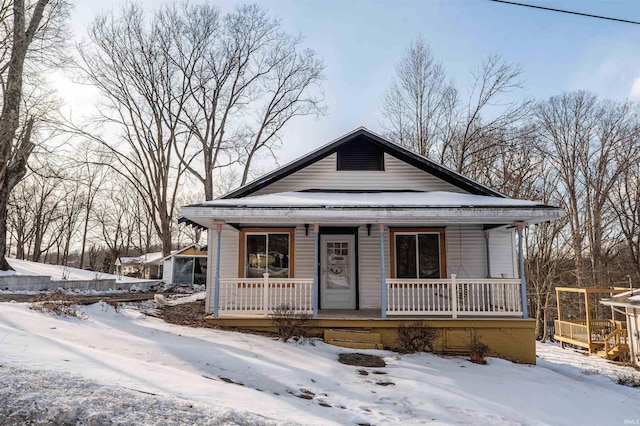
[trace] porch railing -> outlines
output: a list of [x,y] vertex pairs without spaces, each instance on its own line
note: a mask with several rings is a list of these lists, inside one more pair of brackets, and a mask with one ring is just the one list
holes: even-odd
[[301,279],[273,278],[265,274],[265,278],[220,278],[219,311],[222,314],[259,314],[266,316],[278,307],[286,304],[297,312],[308,313],[313,312],[313,279]]
[[435,315],[450,316],[456,319],[458,315],[477,316],[522,316],[522,308],[520,294],[520,287],[521,283],[519,279],[459,279],[453,273],[450,279],[387,279],[387,315]]
[[[520,297],[520,279],[459,279],[453,274],[450,279],[387,279],[387,315],[418,315],[445,316],[456,318],[460,315],[467,316],[522,316],[522,309]],[[298,312],[313,313],[313,279],[296,278],[290,279],[268,277],[265,273],[265,278],[220,278],[218,301],[219,314],[253,314],[267,316],[277,307],[286,304]]]

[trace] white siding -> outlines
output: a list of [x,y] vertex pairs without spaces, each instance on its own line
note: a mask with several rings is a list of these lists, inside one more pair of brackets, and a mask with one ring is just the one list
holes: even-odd
[[[221,236],[220,278],[238,277],[238,255],[239,233],[234,229],[223,225]],[[217,250],[217,233],[215,229],[208,229],[208,269],[206,300],[206,305],[205,309],[210,314],[213,310],[213,299],[215,270]]]
[[486,278],[487,274],[486,253],[486,246],[484,232],[481,225],[462,225],[446,227],[445,236],[447,248],[447,277],[454,273],[461,278]]
[[262,195],[272,193],[313,189],[364,190],[403,190],[465,192],[459,188],[445,181],[435,177],[392,156],[385,154],[385,171],[336,171],[337,154],[333,154],[312,164],[256,192],[251,195]]
[[490,259],[491,277],[496,278],[501,278],[502,274],[506,274],[506,278],[518,278],[518,272],[516,268],[517,262],[517,258],[513,259],[516,252],[515,247],[514,231],[508,230],[498,230],[490,232],[489,242],[490,246]]
[[308,235],[305,235],[305,227],[301,225],[296,227],[295,238],[294,275],[298,278],[313,278],[314,274],[314,249],[315,245],[313,224],[310,224]]
[[[368,237],[366,226],[361,226],[358,231],[359,269],[359,302],[360,309],[377,309],[381,308],[381,273],[380,250],[380,239],[379,226],[374,224],[371,228],[371,235]],[[384,243],[385,247],[385,273],[386,277],[390,277],[389,245],[388,230],[385,229]]]

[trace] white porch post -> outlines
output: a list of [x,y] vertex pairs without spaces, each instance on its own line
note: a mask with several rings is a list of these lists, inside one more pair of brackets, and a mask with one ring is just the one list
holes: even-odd
[[267,318],[269,311],[269,276],[268,272],[263,274],[264,279],[263,284],[263,316]]
[[451,274],[451,293],[452,295],[451,302],[452,318],[456,319],[458,315],[458,289],[456,280],[457,274]]
[[381,317],[386,319],[387,313],[387,286],[386,282],[385,259],[384,234],[385,226],[381,222],[379,225],[380,240],[381,262]]
[[319,287],[318,266],[319,248],[319,224],[315,223],[314,226],[314,267],[313,290],[313,296],[312,294],[313,302],[313,318],[318,318],[318,309]]
[[491,278],[491,269],[490,248],[490,231],[485,229],[486,254],[486,260],[487,274],[487,278]]
[[526,225],[527,227],[527,222],[516,222],[515,224],[517,231],[518,235],[519,255],[520,271],[521,285],[521,300],[522,306],[523,318],[528,318],[528,312],[526,292],[526,287],[525,268],[523,248],[523,230]]
[[214,284],[214,300],[213,313],[214,317],[218,318],[219,308],[220,272],[220,264],[221,242],[221,236],[222,222],[213,222],[216,226],[217,243],[216,254],[216,262]]

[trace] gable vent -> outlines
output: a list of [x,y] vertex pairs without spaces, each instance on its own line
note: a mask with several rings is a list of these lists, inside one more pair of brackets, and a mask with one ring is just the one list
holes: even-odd
[[384,151],[378,146],[365,140],[355,140],[337,150],[337,170],[355,170],[353,171],[363,170],[384,171]]

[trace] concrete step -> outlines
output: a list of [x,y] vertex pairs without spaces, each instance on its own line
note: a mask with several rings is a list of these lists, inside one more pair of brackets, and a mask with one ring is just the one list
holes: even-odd
[[377,343],[368,341],[363,341],[344,339],[332,339],[328,340],[325,340],[325,342],[332,345],[337,346],[355,349],[384,349],[381,343]]
[[346,347],[357,349],[383,349],[380,336],[378,333],[374,333],[364,330],[324,329],[324,342],[337,346]]
[[341,339],[363,341],[367,341],[377,343],[381,342],[380,338],[380,334],[376,333],[372,333],[366,330],[358,330],[336,329],[324,329],[324,340],[326,341],[332,339]]

